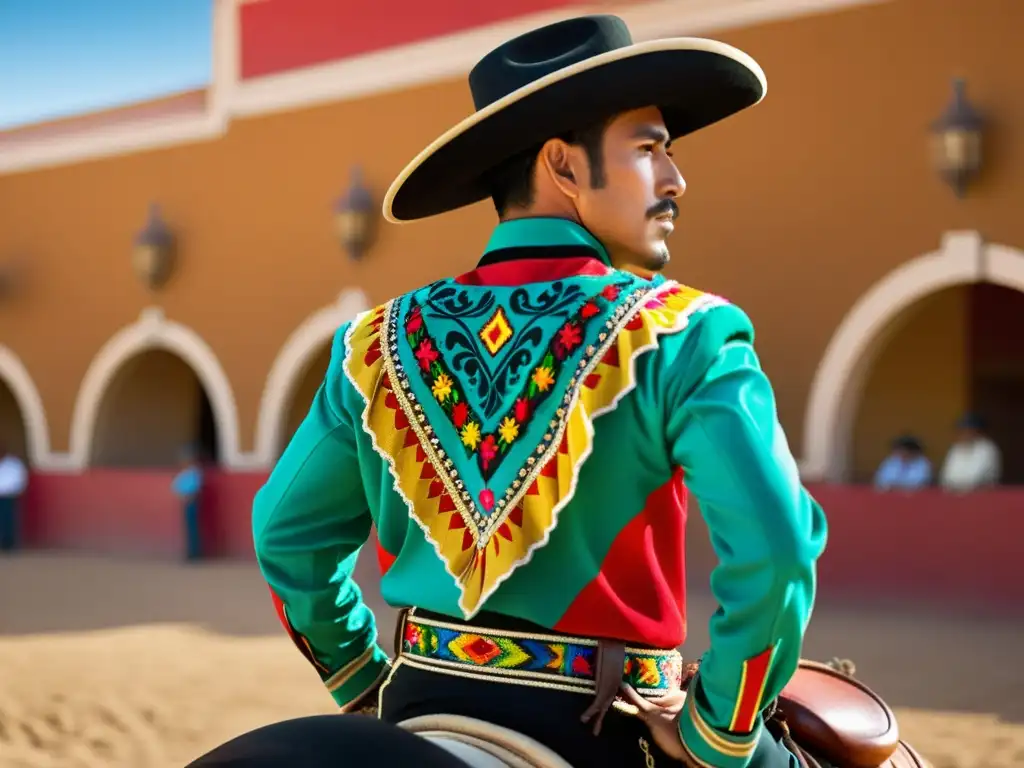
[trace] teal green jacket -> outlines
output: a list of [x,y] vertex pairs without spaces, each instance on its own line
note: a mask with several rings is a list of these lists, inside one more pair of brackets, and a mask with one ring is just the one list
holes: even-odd
[[795,673],[815,594],[815,565],[827,539],[824,514],[802,486],[777,416],[774,396],[753,348],[753,329],[745,313],[717,296],[611,268],[605,250],[585,230],[564,220],[530,219],[499,224],[479,269],[457,278],[442,280],[377,307],[337,331],[326,377],[307,415],[254,503],[253,526],[257,558],[288,631],[344,708],[388,674],[388,657],[378,644],[375,622],[351,576],[359,549],[376,527],[384,597],[392,606],[414,606],[467,619],[484,609],[531,621],[561,634],[611,638],[668,649],[683,643],[686,633],[684,547],[686,491],[696,498],[719,560],[710,581],[719,608],[710,621],[710,643],[680,722],[682,740],[698,764],[745,767],[763,726],[759,714]]

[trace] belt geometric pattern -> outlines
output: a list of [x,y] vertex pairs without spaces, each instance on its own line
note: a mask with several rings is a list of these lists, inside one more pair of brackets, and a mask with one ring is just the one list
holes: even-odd
[[[490,629],[440,622],[411,616],[406,619],[402,640],[402,658],[413,666],[460,675],[586,693],[594,693],[598,645],[597,640]],[[622,678],[644,696],[658,696],[680,686],[682,678],[682,658],[677,651],[627,648]]]

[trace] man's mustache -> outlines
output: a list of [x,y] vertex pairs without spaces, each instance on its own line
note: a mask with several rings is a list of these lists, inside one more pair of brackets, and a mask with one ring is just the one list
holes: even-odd
[[662,200],[647,211],[647,218],[651,219],[671,213],[673,221],[677,219],[679,215],[679,208],[675,201],[671,198],[667,198]]

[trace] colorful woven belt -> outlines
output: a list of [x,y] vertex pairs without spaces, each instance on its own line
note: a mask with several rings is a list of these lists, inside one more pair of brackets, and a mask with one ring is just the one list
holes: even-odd
[[[593,694],[595,690],[595,673],[598,644],[596,640],[489,629],[447,623],[410,616],[405,623],[402,639],[402,662],[411,666],[459,676]],[[679,652],[632,648],[627,648],[622,679],[644,696],[658,696],[680,686],[682,674],[682,660]]]

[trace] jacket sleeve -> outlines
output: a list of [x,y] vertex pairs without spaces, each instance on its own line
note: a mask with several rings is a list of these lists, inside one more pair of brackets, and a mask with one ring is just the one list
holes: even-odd
[[826,522],[821,508],[804,489],[778,419],[773,391],[753,349],[753,329],[743,312],[730,305],[708,310],[691,330],[672,364],[678,368],[669,376],[668,429],[673,461],[684,469],[686,484],[698,503],[719,561],[711,576],[711,590],[719,606],[710,621],[710,647],[704,656],[680,718],[681,739],[696,764],[727,768],[741,768],[749,763],[763,726],[761,714],[791,678],[796,669],[815,594],[816,564],[826,542]]
[[344,708],[356,702],[382,678],[390,665],[386,653],[378,646],[375,620],[352,577],[358,552],[367,539],[372,521],[363,489],[358,458],[354,420],[341,405],[341,388],[348,385],[344,370],[344,327],[336,334],[328,371],[308,413],[253,503],[253,529],[256,557],[271,590],[278,616],[304,656],[313,664],[336,702]]

